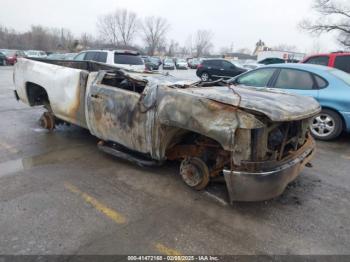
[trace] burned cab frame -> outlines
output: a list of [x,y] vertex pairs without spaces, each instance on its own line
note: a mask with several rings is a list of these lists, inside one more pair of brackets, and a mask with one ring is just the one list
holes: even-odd
[[224,177],[231,202],[236,201],[258,201],[272,198],[281,194],[288,183],[295,179],[314,153],[315,144],[308,131],[309,119],[320,111],[320,105],[312,98],[303,97],[270,90],[264,90],[230,85],[222,81],[208,83],[194,82],[156,73],[128,71],[111,66],[86,61],[48,62],[22,59],[16,64],[15,73],[16,90],[20,99],[32,106],[43,104],[48,110],[45,116],[44,126],[51,129],[59,122],[69,122],[89,129],[92,134],[101,139],[97,147],[104,151],[142,166],[161,165],[167,160],[179,161],[179,172],[184,182],[189,186],[197,190],[204,189],[212,179]]

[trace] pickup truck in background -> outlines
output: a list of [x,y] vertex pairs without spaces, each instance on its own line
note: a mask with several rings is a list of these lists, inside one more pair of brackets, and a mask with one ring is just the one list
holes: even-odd
[[350,73],[350,53],[348,52],[332,52],[334,53],[324,54],[317,54],[306,57],[301,63],[314,64],[318,65],[322,65],[334,68],[336,68],[345,72]]
[[20,59],[14,68],[15,95],[18,99],[30,106],[44,106],[47,110],[41,118],[42,127],[52,130],[58,123],[67,122],[88,129],[92,134],[100,139],[98,146],[103,151],[133,162],[141,166],[149,166],[162,164],[167,160],[180,161],[180,175],[187,185],[197,190],[205,189],[210,180],[221,179],[225,180],[231,201],[256,201],[269,199],[280,195],[288,184],[295,179],[314,154],[315,145],[308,129],[310,118],[320,111],[320,106],[314,99],[270,90],[233,86],[221,80],[214,82],[193,82],[158,73],[132,71],[100,63],[88,61],[64,61]]

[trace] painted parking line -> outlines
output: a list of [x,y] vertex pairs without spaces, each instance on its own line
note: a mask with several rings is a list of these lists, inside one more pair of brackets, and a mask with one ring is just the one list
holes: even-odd
[[0,140],[0,148],[3,148],[11,153],[16,154],[19,152],[16,148],[3,141],[1,142]]
[[126,219],[123,215],[116,211],[108,207],[93,197],[84,192],[83,192],[75,186],[65,181],[64,185],[66,189],[79,196],[87,203],[94,207],[97,210],[113,221],[118,224],[124,224],[126,223]]
[[156,250],[162,254],[164,255],[171,256],[182,256],[182,254],[178,251],[165,246],[166,245],[164,245],[160,243],[156,243],[155,246]]
[[[107,217],[114,221],[115,223],[120,224],[124,224],[126,223],[126,219],[123,215],[116,211],[108,207],[93,197],[82,191],[80,189],[68,182],[64,182],[64,187],[71,192],[81,197],[84,201],[92,206],[97,210],[102,213]],[[156,250],[160,253],[164,255],[171,256],[182,256],[182,254],[178,251],[174,249],[168,247],[160,243],[156,243],[154,246]]]

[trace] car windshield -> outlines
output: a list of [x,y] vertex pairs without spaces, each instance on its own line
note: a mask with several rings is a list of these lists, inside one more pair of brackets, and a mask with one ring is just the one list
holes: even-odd
[[183,59],[178,59],[177,61],[181,63],[185,63],[187,62]]
[[158,59],[156,58],[151,58],[153,57],[149,58],[149,60],[153,63],[158,63]]
[[73,60],[74,58],[77,54],[78,53],[66,53],[68,54],[64,54],[64,59],[67,60]]
[[144,63],[142,59],[139,55],[127,54],[115,53],[114,60],[115,63],[117,64],[121,64],[138,65],[143,65]]
[[165,59],[164,62],[167,63],[173,63],[173,60],[171,59]]
[[345,82],[346,84],[350,85],[350,74],[340,70],[336,69],[330,69],[329,71],[331,74]]

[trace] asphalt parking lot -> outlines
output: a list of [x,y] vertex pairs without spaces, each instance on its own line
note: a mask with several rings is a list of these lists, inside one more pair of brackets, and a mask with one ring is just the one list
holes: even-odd
[[[37,123],[43,108],[30,108],[14,99],[11,67],[0,67],[0,239],[0,254],[211,254],[215,255],[232,254],[349,254],[350,240],[350,134],[344,134],[335,142],[318,142],[316,155],[311,168],[306,168],[297,180],[291,184],[283,195],[273,200],[256,203],[236,203],[232,206],[227,204],[227,197],[224,184],[211,184],[206,191],[196,192],[186,187],[179,176],[177,163],[169,163],[159,168],[142,168],[108,155],[98,150],[96,146],[98,140],[83,129],[72,126],[63,126],[51,132],[41,129]],[[195,71],[190,70],[171,73],[195,79]]]

